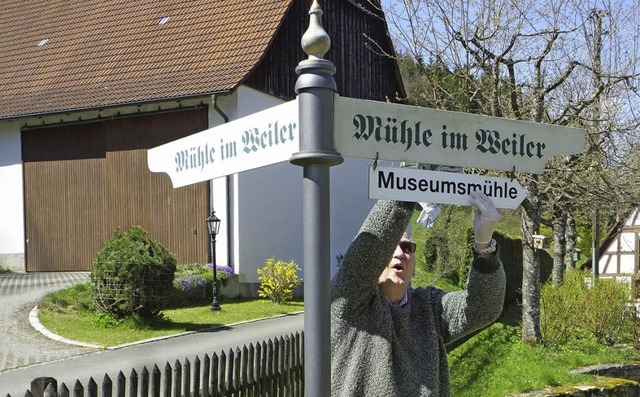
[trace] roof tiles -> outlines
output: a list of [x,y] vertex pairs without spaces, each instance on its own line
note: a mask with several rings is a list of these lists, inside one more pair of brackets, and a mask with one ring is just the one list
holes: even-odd
[[[272,0],[257,2],[242,0],[36,0],[3,0],[0,6],[0,74],[0,119],[13,118],[35,115],[191,96],[231,90],[237,87],[257,64],[265,53],[293,0]],[[161,20],[167,17],[169,21],[160,25]]]

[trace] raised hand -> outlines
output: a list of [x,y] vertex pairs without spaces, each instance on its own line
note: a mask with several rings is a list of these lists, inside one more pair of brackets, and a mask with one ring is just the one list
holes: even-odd
[[472,205],[478,210],[474,218],[473,224],[474,226],[474,235],[476,243],[482,245],[490,243],[500,217],[500,215],[492,200],[483,193],[478,191],[475,191],[470,194],[470,204]]

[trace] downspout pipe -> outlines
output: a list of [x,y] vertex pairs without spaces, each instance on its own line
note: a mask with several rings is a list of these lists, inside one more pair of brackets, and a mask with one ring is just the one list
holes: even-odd
[[[229,204],[231,198],[229,190],[230,184],[231,175],[226,175],[224,179],[226,199],[225,217],[226,221],[227,245],[226,249],[227,253],[227,259],[228,265],[234,263],[233,258],[232,233],[232,215]],[[213,108],[223,120],[224,124],[229,123],[229,117],[222,111],[218,105],[218,100],[221,94],[212,94],[212,104]],[[212,187],[212,181],[211,184]]]
[[221,116],[225,124],[229,122],[229,118],[228,117],[219,107],[217,102],[219,97],[220,97],[220,94],[213,94],[212,97],[212,101],[214,110]]

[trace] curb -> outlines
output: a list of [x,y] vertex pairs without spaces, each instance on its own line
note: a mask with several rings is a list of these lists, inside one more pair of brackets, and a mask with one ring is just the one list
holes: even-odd
[[60,342],[77,346],[100,349],[105,349],[104,346],[90,344],[82,342],[75,341],[65,338],[50,331],[43,326],[40,322],[38,316],[38,306],[35,306],[30,312],[28,318],[31,325],[38,331],[46,337],[50,339],[55,340]]

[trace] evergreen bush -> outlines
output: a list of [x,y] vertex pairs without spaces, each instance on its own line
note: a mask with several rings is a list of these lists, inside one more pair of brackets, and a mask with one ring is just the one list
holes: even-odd
[[123,233],[120,229],[116,229],[97,254],[91,274],[91,279],[97,307],[102,311],[121,318],[132,315],[138,315],[142,317],[153,317],[158,315],[164,306],[166,298],[170,295],[176,267],[176,259],[174,255],[159,243],[149,237],[148,233],[139,226],[134,226]]

